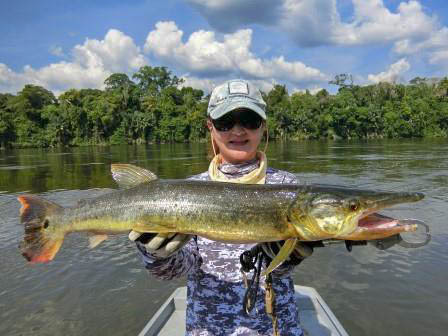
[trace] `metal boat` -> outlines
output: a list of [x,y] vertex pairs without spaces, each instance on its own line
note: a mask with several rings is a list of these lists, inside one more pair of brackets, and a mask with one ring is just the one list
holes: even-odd
[[[348,336],[348,334],[325,302],[315,289],[311,287],[301,286],[295,285],[296,302],[299,308],[299,317],[306,336]],[[139,334],[139,336],[185,336],[185,330],[186,291],[186,287],[178,287],[164,303],[150,320]]]

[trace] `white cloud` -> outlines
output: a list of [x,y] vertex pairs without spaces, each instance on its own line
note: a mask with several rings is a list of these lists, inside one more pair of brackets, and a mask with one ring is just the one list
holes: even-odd
[[383,0],[353,0],[353,4],[355,9],[355,19],[350,25],[351,33],[354,38],[350,43],[363,44],[375,42],[385,42],[413,38],[422,38],[432,33],[438,24],[435,17],[429,16],[424,12],[420,3],[416,1],[401,2],[398,7],[395,13],[389,10],[384,4]]
[[210,93],[213,88],[219,84],[220,83],[216,80],[209,79],[205,78],[199,78],[188,75],[179,76],[185,81],[179,86],[182,87],[191,87],[197,89],[203,90],[205,94]]
[[226,35],[223,42],[216,41],[214,32],[201,30],[193,33],[185,45],[182,41],[183,32],[179,30],[175,23],[171,21],[169,22],[157,22],[156,30],[149,32],[144,48],[145,52],[151,52],[160,59],[179,66],[185,70],[199,73],[203,71],[208,71],[212,68],[214,73],[220,73],[227,72],[232,66],[232,59],[228,56],[229,52],[235,45],[240,44],[243,49],[250,41],[250,32],[246,31],[242,31],[231,36]]
[[99,66],[108,71],[115,72],[119,72],[126,71],[130,69],[137,69],[146,63],[144,57],[140,52],[140,48],[135,45],[132,38],[115,29],[110,29],[105,36],[104,40],[88,39],[85,41],[84,45],[76,45],[73,51],[75,62],[89,68]]
[[86,39],[83,45],[76,45],[72,51],[72,61],[68,62],[64,61],[52,64],[36,69],[28,65],[24,67],[22,72],[15,72],[4,64],[0,64],[0,88],[1,92],[16,92],[22,88],[24,84],[31,84],[40,85],[57,93],[70,88],[102,88],[104,84],[104,80],[110,75],[115,72],[127,72],[138,69],[146,63],[144,56],[140,51],[140,48],[133,42],[132,38],[117,30],[112,29],[108,31],[103,40],[90,39]]
[[400,41],[395,44],[395,52],[402,54],[414,54],[420,51],[425,50],[433,50],[448,49],[448,27],[443,27],[436,31],[431,34],[427,38],[417,42],[413,42],[412,40],[408,39]]
[[385,82],[389,82],[394,83],[400,80],[402,74],[410,69],[410,65],[406,59],[404,57],[398,61],[390,66],[388,70],[375,75],[373,74],[368,75],[368,80],[373,83]]
[[26,82],[24,82],[23,75],[17,73],[10,69],[6,64],[0,63],[0,92],[3,93],[7,92],[10,93],[14,93],[21,89]]
[[211,26],[222,32],[229,32],[237,30],[250,24],[259,24],[272,27],[276,30],[287,32],[299,45],[316,45],[329,43],[332,35],[340,19],[337,14],[336,5],[336,0],[273,0],[250,1],[226,0],[186,0],[204,16]]
[[448,27],[442,27],[435,32],[431,34],[425,39],[420,40],[416,41],[409,39],[402,40],[395,43],[394,50],[397,54],[408,55],[417,54],[425,56],[429,59],[429,63],[433,64],[437,64],[444,65],[448,68]]
[[[207,92],[218,83],[231,78],[245,78],[253,80],[261,89],[267,91],[271,89],[275,82],[287,83],[297,86],[307,87],[309,83],[324,82],[329,78],[319,70],[308,66],[298,61],[288,61],[282,56],[265,59],[255,56],[250,50],[252,39],[252,29],[243,29],[218,38],[213,31],[200,30],[193,33],[183,42],[183,33],[174,22],[158,22],[155,29],[149,33],[144,47],[145,52],[151,53],[163,64],[169,66],[176,72],[182,71],[187,73],[186,84],[202,89]],[[58,94],[70,88],[103,88],[105,79],[112,73],[134,71],[147,63],[139,47],[133,42],[132,38],[117,30],[111,28],[102,40],[88,39],[81,45],[77,45],[71,50],[70,57],[65,56],[65,60],[38,68],[27,65],[20,71],[15,71],[4,64],[0,64],[0,92],[17,92],[26,84],[41,85]],[[62,55],[63,49],[55,46],[51,52]]]
[[444,65],[447,69],[448,67],[448,48],[446,48],[446,49],[433,52],[430,57],[429,61],[433,64],[439,64]]
[[310,94],[314,95],[323,90],[323,88],[314,86],[307,89],[302,89],[294,88],[291,93],[302,93],[302,94],[307,92],[307,90]]
[[[259,24],[281,33],[286,33],[297,45],[307,47],[327,45],[340,46],[378,45],[382,46],[389,45],[393,47],[393,51],[399,55],[416,55],[423,58],[431,64],[438,65],[448,68],[448,27],[442,25],[436,14],[430,14],[424,6],[425,2],[418,0],[404,0],[395,2],[397,7],[386,6],[384,0],[350,0],[350,6],[354,11],[342,17],[338,9],[338,0],[284,0],[255,2],[251,1],[223,0],[186,0],[204,16],[211,26],[222,32],[234,32],[250,24]],[[269,13],[269,18],[260,14],[265,12]]]
[[231,34],[225,34],[222,39],[218,39],[214,32],[202,30],[192,33],[186,42],[182,41],[183,33],[174,22],[158,22],[155,29],[149,33],[144,48],[145,52],[151,53],[159,59],[176,67],[200,77],[208,76],[215,77],[226,75],[242,76],[260,80],[273,80],[286,81],[296,84],[307,82],[319,82],[327,80],[327,76],[317,69],[307,66],[299,61],[289,62],[281,56],[270,59],[259,59],[250,50],[252,39],[252,30],[248,29],[239,30]]
[[271,21],[259,15],[253,18],[253,11],[247,10],[248,2],[255,6],[255,2],[216,0],[212,1],[198,0],[186,0],[200,10],[199,11],[209,22],[214,28],[226,27],[231,17],[233,30],[235,30],[250,23],[256,23],[270,26],[277,30],[287,32],[293,40],[302,46],[333,45],[361,45],[375,43],[393,42],[405,39],[423,38],[434,32],[437,25],[437,17],[427,15],[418,1],[413,0],[401,2],[394,13],[386,7],[383,0],[352,0],[353,10],[353,16],[348,20],[343,21],[337,8],[337,0],[279,0],[261,5],[257,3],[257,11],[265,11],[271,13]]
[[283,4],[279,21],[276,26],[277,29],[287,32],[290,36],[298,45],[305,46],[312,46],[334,44],[340,41],[344,44],[351,40],[348,29],[342,24],[336,5],[336,0],[282,0]]

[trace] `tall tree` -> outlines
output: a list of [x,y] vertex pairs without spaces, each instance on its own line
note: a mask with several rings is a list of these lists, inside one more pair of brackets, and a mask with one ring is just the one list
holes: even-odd
[[133,79],[137,80],[139,88],[141,89],[143,93],[159,93],[163,89],[169,86],[177,86],[183,82],[183,80],[174,75],[165,67],[158,67],[144,66],[139,69],[139,71],[133,75]]

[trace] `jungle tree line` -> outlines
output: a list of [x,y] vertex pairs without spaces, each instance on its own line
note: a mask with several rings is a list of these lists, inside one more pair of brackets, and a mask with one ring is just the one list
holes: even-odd
[[[167,68],[144,66],[130,78],[124,73],[114,73],[105,80],[105,89],[70,89],[57,97],[50,91],[40,86],[27,85],[15,95],[0,92],[0,146],[33,146],[37,147],[58,146],[72,146],[88,144],[112,144],[201,141],[207,137],[205,125],[208,98],[203,91],[189,87],[181,87],[182,80],[173,75]],[[448,77],[432,84],[424,78],[415,78],[408,85],[384,83],[366,86],[354,85],[349,75],[337,75],[330,83],[339,86],[337,94],[331,95],[325,89],[313,95],[308,92],[289,94],[285,85],[276,85],[268,92],[263,94],[268,106],[267,110],[269,135],[271,139],[372,138],[425,137],[448,137]]]

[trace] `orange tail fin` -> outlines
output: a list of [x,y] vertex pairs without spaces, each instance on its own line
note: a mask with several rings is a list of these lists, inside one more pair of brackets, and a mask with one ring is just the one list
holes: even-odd
[[19,246],[24,257],[29,261],[33,263],[41,263],[51,261],[54,257],[62,244],[65,235],[55,226],[51,217],[58,212],[62,211],[63,208],[55,203],[37,197],[32,195],[22,195],[17,198],[22,205],[20,212],[21,223],[24,224],[24,239]]

